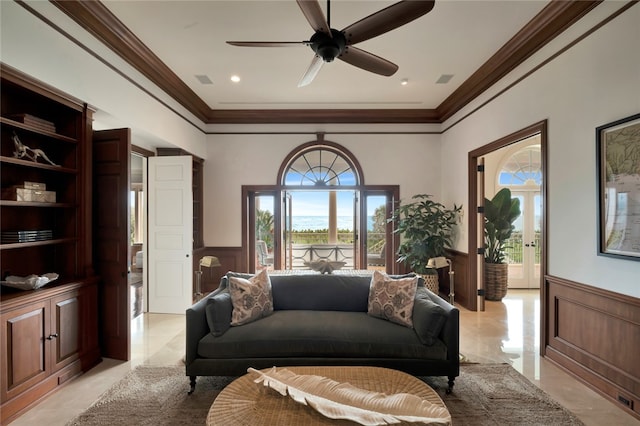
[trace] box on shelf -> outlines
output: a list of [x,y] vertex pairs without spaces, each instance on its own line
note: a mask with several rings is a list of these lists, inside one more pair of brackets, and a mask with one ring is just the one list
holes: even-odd
[[46,185],[45,183],[24,181],[24,185],[23,188],[28,189],[38,190],[45,191],[46,189]]
[[15,187],[6,189],[3,194],[3,198],[6,199],[25,202],[41,202],[56,203],[56,192],[52,191],[48,191],[25,188]]

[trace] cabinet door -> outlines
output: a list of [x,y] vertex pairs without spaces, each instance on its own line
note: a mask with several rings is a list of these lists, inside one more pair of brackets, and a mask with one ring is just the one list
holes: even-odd
[[52,372],[56,371],[65,366],[78,359],[81,351],[81,305],[78,290],[53,298],[51,302],[51,332],[49,336],[52,344]]
[[49,364],[47,353],[49,345],[48,337],[50,326],[49,301],[41,301],[17,309],[2,313],[0,332],[2,360],[2,379],[1,400],[5,401],[45,379],[48,374]]

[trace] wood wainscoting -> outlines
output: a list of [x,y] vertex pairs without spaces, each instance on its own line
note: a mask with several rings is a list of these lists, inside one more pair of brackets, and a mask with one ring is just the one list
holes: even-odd
[[[452,262],[452,269],[454,272],[454,303],[471,310],[475,310],[475,301],[477,294],[476,284],[470,285],[468,277],[468,254],[461,252],[452,250],[448,250],[446,255]],[[444,267],[440,281],[440,288],[441,294],[444,294],[446,300],[449,300],[448,295],[450,291],[449,286],[448,270]]]
[[640,323],[640,299],[551,276],[545,276],[546,312],[546,339],[544,347],[544,356],[572,374],[634,416],[640,418]]
[[218,288],[221,278],[229,271],[233,271],[242,272],[242,247],[204,247],[194,250],[194,263],[193,265],[194,271],[198,271],[200,259],[204,256],[216,256],[219,260],[222,266],[211,268],[202,268],[202,292],[206,294],[213,291]]

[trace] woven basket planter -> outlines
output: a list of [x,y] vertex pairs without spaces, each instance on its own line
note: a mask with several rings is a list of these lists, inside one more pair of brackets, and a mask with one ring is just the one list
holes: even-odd
[[438,275],[436,274],[432,275],[428,275],[424,274],[426,275],[421,275],[425,282],[425,287],[429,290],[437,295],[439,294],[439,282]]
[[485,290],[485,300],[500,301],[507,294],[508,276],[508,264],[499,264],[485,263],[484,266]]

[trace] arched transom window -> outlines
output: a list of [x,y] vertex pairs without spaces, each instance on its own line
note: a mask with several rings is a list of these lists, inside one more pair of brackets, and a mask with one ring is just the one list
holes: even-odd
[[541,185],[542,181],[541,156],[541,146],[536,144],[525,147],[517,151],[506,160],[499,173],[498,180],[499,185],[510,186],[508,185],[524,186]]
[[358,174],[350,159],[338,149],[331,146],[319,146],[317,145],[301,151],[295,156],[291,160],[285,170],[282,184],[286,186],[312,186],[316,187],[339,186],[354,186],[360,184]]

